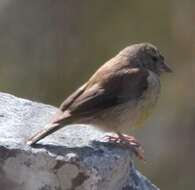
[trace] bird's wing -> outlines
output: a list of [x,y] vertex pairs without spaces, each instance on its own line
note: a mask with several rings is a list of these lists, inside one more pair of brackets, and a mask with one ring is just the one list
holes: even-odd
[[74,92],[67,98],[65,100],[60,106],[60,110],[62,111],[66,111],[71,104],[73,104],[73,103],[85,90],[87,86],[87,83],[86,83],[83,85]]
[[[123,103],[129,101],[134,100],[136,101],[139,97],[143,95],[143,94],[147,88],[147,80],[148,74],[147,70],[139,69],[131,69],[122,71],[109,76],[105,81],[105,79],[101,82],[93,82],[93,80],[83,87],[77,93],[70,96],[69,101],[65,100],[61,107],[62,110],[66,110],[71,116],[87,116],[100,111]],[[99,80],[94,80],[97,81]]]

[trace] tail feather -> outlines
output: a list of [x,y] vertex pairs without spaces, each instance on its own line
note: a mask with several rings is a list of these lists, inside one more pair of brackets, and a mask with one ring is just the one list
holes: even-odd
[[39,141],[45,137],[56,131],[62,127],[63,127],[63,125],[59,123],[50,123],[52,124],[48,124],[44,129],[40,131],[30,138],[28,139],[27,144],[28,145],[32,145]]
[[52,123],[50,123],[43,129],[30,138],[28,139],[27,144],[28,145],[32,145],[39,141],[45,137],[49,135],[63,127],[64,127],[64,125],[69,123],[70,121],[71,123],[71,115],[69,111],[62,112],[60,109],[54,116],[51,122]]

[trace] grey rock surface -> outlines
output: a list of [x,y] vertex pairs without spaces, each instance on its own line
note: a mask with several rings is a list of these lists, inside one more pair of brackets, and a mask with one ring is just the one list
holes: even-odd
[[152,183],[139,173],[134,167],[132,159],[131,151],[100,141],[105,134],[103,132],[89,126],[80,125],[68,126],[64,128],[44,139],[38,144],[32,148],[26,145],[27,138],[39,130],[47,124],[52,115],[57,109],[51,106],[15,97],[5,93],[0,93],[0,189],[3,190],[157,190],[158,188],[151,184]]

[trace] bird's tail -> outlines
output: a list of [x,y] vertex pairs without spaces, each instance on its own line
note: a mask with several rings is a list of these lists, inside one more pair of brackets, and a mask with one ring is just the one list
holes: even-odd
[[58,130],[64,126],[62,123],[51,123],[47,125],[46,126],[43,130],[42,130],[35,134],[35,135],[28,139],[27,144],[28,145],[32,145],[39,141],[45,137],[49,135]]

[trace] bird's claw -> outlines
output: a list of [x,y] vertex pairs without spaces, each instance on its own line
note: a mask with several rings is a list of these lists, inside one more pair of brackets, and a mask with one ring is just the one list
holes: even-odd
[[131,149],[136,156],[137,157],[141,160],[144,160],[144,151],[141,145],[135,138],[136,137],[125,135],[120,135],[116,137],[116,136],[115,136],[108,135],[104,136],[104,139],[109,142],[112,143],[113,143],[124,146]]

